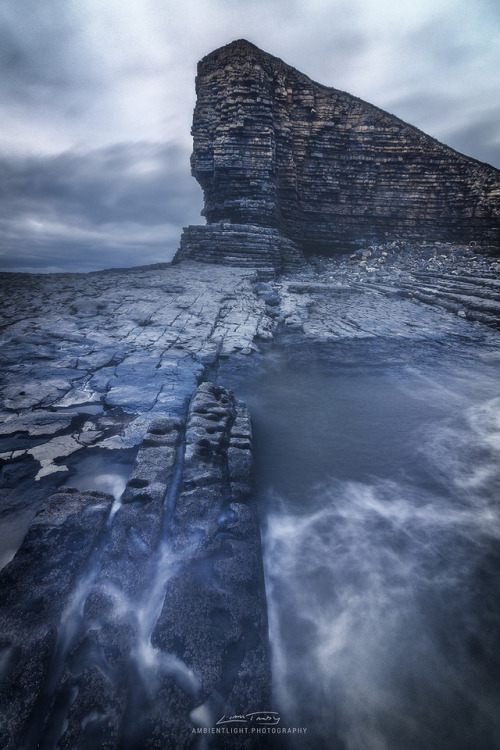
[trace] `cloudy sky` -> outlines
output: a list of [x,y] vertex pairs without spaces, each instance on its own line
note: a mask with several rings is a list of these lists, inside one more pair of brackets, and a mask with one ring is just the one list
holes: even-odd
[[0,0],[0,270],[83,271],[167,261],[175,253],[183,224],[201,223],[201,190],[189,173],[190,135],[196,62],[208,52],[237,38],[245,38],[322,83],[350,92],[391,112],[460,151],[500,167],[500,5],[497,0]]

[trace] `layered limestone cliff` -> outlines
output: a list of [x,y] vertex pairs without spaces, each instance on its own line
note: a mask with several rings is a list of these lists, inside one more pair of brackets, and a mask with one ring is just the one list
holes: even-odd
[[[188,227],[182,238],[178,259],[221,260],[238,263],[238,247],[251,246],[259,227],[276,249],[274,254],[264,251],[268,264],[285,267],[295,248],[308,253],[335,253],[396,238],[411,241],[475,242],[498,249],[500,237],[500,170],[460,154],[386,112],[347,93],[321,85],[245,40],[236,41],[211,53],[199,63],[196,82],[197,100],[193,123],[192,172],[204,190],[204,214],[210,229]],[[240,237],[247,228],[248,243],[228,234],[236,223]],[[288,247],[283,252],[275,235],[288,240]],[[257,252],[256,265],[265,264],[266,258]]]

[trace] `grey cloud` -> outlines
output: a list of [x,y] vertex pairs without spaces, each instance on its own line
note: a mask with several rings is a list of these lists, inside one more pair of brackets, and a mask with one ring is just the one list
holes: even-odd
[[498,22],[500,22],[500,6],[497,0],[482,0],[482,4],[487,12],[492,16],[495,17]]
[[413,59],[418,60],[419,56],[423,56],[436,68],[442,68],[449,71],[454,70],[468,62],[477,52],[473,45],[463,36],[457,37],[450,29],[450,25],[444,16],[438,20],[428,21],[419,25],[405,36],[405,45],[406,51]]
[[[5,260],[0,257],[0,271],[35,273],[60,272],[86,272],[111,268],[121,268],[167,262],[171,260],[178,246],[178,228],[165,224],[163,238],[154,240],[150,239],[132,241],[126,235],[127,227],[122,228],[124,234],[113,237],[111,233],[101,236],[91,233],[87,239],[78,236],[77,230],[69,225],[64,225],[65,236],[56,237],[50,234],[36,233],[31,234],[29,228],[11,225],[16,254],[9,254]],[[4,232],[3,223],[0,219],[0,231]],[[16,235],[16,227],[19,231],[19,236]]]
[[474,157],[492,165],[500,169],[500,109],[489,118],[471,123],[450,134],[449,142],[457,150],[466,154],[474,154]]
[[55,157],[4,158],[0,162],[0,223],[3,239],[0,263],[4,270],[18,266],[21,255],[27,267],[41,269],[44,265],[53,266],[63,260],[66,268],[102,267],[169,260],[177,247],[182,226],[200,221],[201,191],[189,172],[189,152],[172,144],[133,143],[118,145],[85,153],[67,152]]
[[452,97],[445,94],[420,91],[413,91],[395,98],[384,108],[408,123],[418,127],[428,134],[440,140],[446,140],[447,145],[453,145],[449,142],[449,129],[448,124],[451,117],[456,122],[461,113],[456,111],[459,104]]
[[[242,36],[326,85],[343,89],[383,107],[459,150],[500,166],[495,76],[489,76],[497,42],[498,3],[494,0],[480,0],[449,13],[451,0],[422,0],[405,18],[403,1],[397,13],[391,1],[326,0],[257,0],[251,4],[233,0],[192,0],[179,4],[156,0],[91,0],[1,0],[0,5],[0,105],[4,109],[0,145],[0,265],[4,268],[92,268],[150,262],[170,258],[177,245],[182,225],[200,222],[201,191],[189,174],[189,129],[194,98],[195,62],[215,48]],[[491,111],[481,105],[486,96],[492,100]],[[471,20],[470,32],[464,21]]]
[[174,132],[166,132],[165,123],[169,124],[168,107],[179,88],[176,77],[168,66],[169,46],[159,20],[156,34],[149,35],[146,22],[153,25],[152,0],[137,8],[138,23],[134,26],[134,4],[126,0],[121,4],[114,0],[102,4],[75,0],[4,0],[0,5],[0,102],[4,115],[0,143],[2,147],[19,151],[37,149],[41,152],[53,153],[78,143],[99,147],[119,141],[173,139]]
[[202,193],[189,173],[189,152],[174,145],[142,143],[116,145],[84,153],[69,152],[53,157],[32,157],[4,159],[1,165],[1,183],[0,194],[3,205],[10,211],[22,207],[26,210],[42,210],[47,214],[62,214],[81,215],[98,224],[129,219],[142,220],[151,225],[176,218],[180,207],[188,201],[194,202]]
[[473,102],[460,101],[443,93],[417,93],[393,100],[389,108],[392,113],[411,124],[416,124],[427,133],[456,150],[462,153],[500,168],[500,108],[494,104],[489,108],[485,106],[479,114],[474,111]]
[[70,12],[70,5],[62,0],[45,0],[41,3],[36,0],[19,0],[15,4],[6,2],[0,11],[0,65],[2,70],[1,87],[3,91],[16,99],[40,101],[41,95],[39,89],[56,94],[73,86],[78,79],[80,85],[89,75],[84,73],[85,67],[80,59],[81,47],[77,29]]
[[400,112],[407,113],[399,116],[407,119],[410,123],[417,118],[425,118],[429,123],[440,118],[444,111],[448,111],[449,107],[455,106],[452,98],[442,94],[438,94],[419,91],[421,92],[412,92],[393,100],[391,106]]

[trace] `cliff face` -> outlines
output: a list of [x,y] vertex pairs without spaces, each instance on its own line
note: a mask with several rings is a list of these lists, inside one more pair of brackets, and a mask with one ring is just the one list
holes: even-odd
[[[222,237],[224,224],[266,227],[293,241],[302,251],[334,254],[364,243],[380,242],[396,237],[417,241],[477,242],[498,248],[500,236],[500,171],[458,153],[397,118],[349,94],[317,84],[298,71],[242,39],[215,51],[200,61],[196,82],[197,100],[193,123],[194,146],[191,170],[203,189],[207,224],[220,223]],[[184,257],[197,246],[184,237]]]

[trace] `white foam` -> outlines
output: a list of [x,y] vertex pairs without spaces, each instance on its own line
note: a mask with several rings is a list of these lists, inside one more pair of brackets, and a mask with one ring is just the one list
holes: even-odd
[[[335,481],[316,490],[315,511],[307,516],[277,511],[270,515],[263,536],[275,694],[288,722],[311,721],[325,740],[338,730],[348,750],[397,748],[391,733],[403,737],[401,746],[413,747],[411,737],[437,731],[433,717],[428,728],[423,730],[420,716],[442,710],[444,724],[455,714],[451,704],[453,695],[483,718],[488,704],[487,693],[462,674],[462,669],[478,672],[478,666],[462,647],[463,629],[479,640],[484,639],[482,615],[471,610],[475,568],[500,528],[498,512],[471,503],[457,503],[397,482],[382,481],[371,484]],[[486,720],[500,728],[494,712],[490,710]],[[448,652],[442,648],[443,630],[450,643]],[[496,646],[486,641],[485,652]]]

